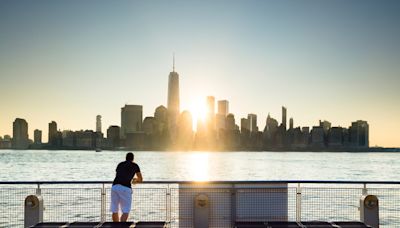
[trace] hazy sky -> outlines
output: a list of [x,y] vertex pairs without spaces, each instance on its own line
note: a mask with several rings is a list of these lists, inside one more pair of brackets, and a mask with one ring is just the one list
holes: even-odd
[[103,131],[110,125],[120,125],[120,108],[126,104],[143,104],[145,116],[151,116],[158,105],[166,105],[168,76],[172,68],[172,53],[176,52],[176,70],[180,75],[181,109],[187,109],[207,95],[229,100],[231,112],[235,114],[237,124],[249,113],[257,113],[260,130],[264,128],[266,115],[270,112],[280,123],[281,105],[288,107],[288,116],[294,118],[295,126],[316,126],[319,119],[331,121],[334,126],[348,127],[352,121],[359,119],[366,120],[370,123],[370,146],[400,146],[400,89],[400,1],[318,1],[248,1],[68,1],[13,1],[1,0],[0,5],[0,135],[12,134],[12,122],[16,117],[25,118],[29,124],[29,135],[33,139],[33,130],[37,128],[43,130],[43,140],[47,142],[47,130],[49,121],[56,120],[59,129],[95,129],[95,115],[103,115]]

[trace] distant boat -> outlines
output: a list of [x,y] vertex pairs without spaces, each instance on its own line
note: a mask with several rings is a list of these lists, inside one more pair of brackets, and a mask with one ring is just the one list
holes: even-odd
[[101,152],[102,151],[101,148],[96,148],[95,151],[97,152]]

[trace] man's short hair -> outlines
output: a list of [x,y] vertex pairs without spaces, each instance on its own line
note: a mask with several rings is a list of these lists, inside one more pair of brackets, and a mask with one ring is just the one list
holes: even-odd
[[134,160],[134,156],[132,152],[130,152],[126,154],[126,160],[133,161]]

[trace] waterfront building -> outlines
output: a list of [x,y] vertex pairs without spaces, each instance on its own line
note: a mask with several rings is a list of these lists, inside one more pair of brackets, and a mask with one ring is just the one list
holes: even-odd
[[101,115],[97,115],[96,118],[96,132],[101,133],[102,131],[102,130]]
[[314,126],[311,131],[311,146],[314,148],[321,148],[325,147],[325,142],[324,131],[323,127],[319,126]]
[[367,122],[368,121],[358,120],[354,122],[353,121],[351,127],[349,128],[350,140],[350,144],[352,147],[367,148],[369,147],[369,126]]
[[239,148],[240,144],[240,130],[239,126],[235,123],[235,118],[234,114],[230,113],[229,113],[226,118],[226,129],[224,130],[224,134],[222,138],[220,139],[221,145],[220,149],[225,150],[236,150]]
[[107,146],[105,143],[104,137],[103,133],[99,132],[95,132],[93,133],[95,142],[94,148],[97,149],[95,150],[103,148]]
[[268,114],[266,121],[266,125],[264,129],[264,133],[268,135],[269,139],[270,138],[277,132],[278,126],[278,121],[275,119],[270,117],[270,114]]
[[120,146],[120,127],[118,126],[112,125],[114,126],[110,126],[107,130],[107,137],[108,147],[115,148]]
[[319,126],[323,128],[325,136],[326,135],[327,135],[331,127],[331,123],[330,122],[325,120],[323,121],[320,120],[319,122]]
[[287,127],[287,111],[286,107],[282,106],[282,125],[285,131],[286,131]]
[[191,113],[188,111],[183,111],[180,115],[178,121],[178,125],[177,144],[178,148],[184,150],[188,150],[192,149],[193,143],[193,122]]
[[221,114],[216,114],[216,128],[217,130],[226,129],[226,116]]
[[293,128],[293,137],[292,148],[297,149],[302,149],[307,147],[308,145],[308,132],[306,133],[303,132],[300,127],[296,127],[298,128]]
[[143,107],[140,105],[125,105],[121,110],[121,129],[120,136],[122,139],[126,139],[126,134],[141,132],[142,130],[142,119]]
[[266,125],[264,131],[276,132],[275,131],[277,130],[278,126],[278,121],[275,119],[270,117],[270,114],[268,114],[266,121]]
[[145,117],[144,122],[143,120],[143,125],[142,125],[144,133],[147,135],[151,135],[154,134],[154,117]]
[[245,118],[241,118],[241,121],[240,130],[242,134],[244,133],[248,133],[250,130],[250,124],[249,119]]
[[161,105],[162,106],[159,106],[155,109],[154,118],[155,131],[153,141],[153,147],[156,149],[163,150],[166,148],[170,141],[169,131],[168,124],[168,112],[167,108]]
[[218,132],[217,136],[219,137],[219,132],[221,129],[224,130],[226,129],[226,116],[228,115],[229,111],[229,102],[226,100],[222,100],[218,101],[218,112],[215,117],[216,124],[216,128]]
[[234,114],[231,113],[227,115],[226,122],[226,128],[227,130],[231,130],[232,131],[237,129],[235,122],[235,119]]
[[333,148],[339,148],[343,146],[343,128],[341,127],[331,127],[328,133],[328,138],[327,143],[328,141],[328,147]]
[[95,132],[91,130],[84,130],[86,131],[80,130],[82,131],[77,131],[75,132],[76,140],[76,147],[79,149],[93,149],[96,147],[96,143],[95,138],[96,140]]
[[266,119],[266,124],[264,128],[263,135],[263,147],[268,149],[273,148],[275,147],[277,143],[278,133],[278,129],[279,129],[278,125],[278,121],[270,116],[270,114],[269,113]]
[[54,121],[53,121],[48,124],[48,144],[52,146],[56,146],[57,144],[57,123]]
[[73,131],[69,130],[66,130],[62,131],[62,147],[65,148],[74,148],[76,146],[75,137],[75,133]]
[[153,142],[155,138],[155,121],[154,117],[145,117],[142,127],[143,127],[144,137],[144,145],[146,149],[151,149],[153,146]]
[[207,96],[206,99],[207,114],[212,115],[216,114],[215,113],[215,97],[213,96]]
[[255,114],[248,114],[248,119],[247,117],[249,124],[248,122],[249,126],[249,131],[252,133],[258,132],[257,119],[257,115]]
[[0,141],[0,148],[3,149],[11,149],[12,147],[12,139],[10,135],[4,135],[3,139],[1,140]]
[[28,149],[29,145],[28,130],[28,124],[25,119],[18,118],[17,117],[13,123],[13,130],[12,147],[15,149]]
[[34,144],[39,145],[37,144],[42,144],[42,131],[37,129],[35,129],[34,132]]
[[308,127],[302,127],[301,130],[303,136],[303,140],[306,145],[308,146],[310,143],[311,137],[310,132],[310,128]]
[[226,100],[219,100],[218,103],[218,114],[225,116],[227,116],[229,112],[229,102]]
[[156,134],[160,134],[163,132],[167,132],[168,130],[168,112],[167,108],[161,105],[156,108],[154,114],[154,121]]
[[[206,123],[207,131],[214,131],[216,127],[215,114],[215,97],[211,96],[207,96],[206,99],[206,110],[207,108],[206,117]],[[210,133],[211,135],[211,132]]]
[[161,105],[156,108],[154,114],[155,128],[157,133],[163,132],[163,131],[167,129],[168,123],[168,113],[167,108]]
[[173,56],[173,71],[169,73],[168,88],[168,98],[167,105],[168,113],[169,131],[171,132],[172,136],[173,137],[174,137],[176,133],[176,129],[177,119],[180,112],[180,103],[179,82],[179,75],[175,70],[175,59]]
[[294,127],[294,122],[293,118],[290,118],[289,121],[289,129],[293,129]]
[[138,131],[140,132],[136,132],[128,133],[126,134],[125,145],[128,149],[137,150],[141,150],[145,149],[145,133],[142,131]]
[[346,149],[347,148],[351,147],[350,142],[350,134],[349,129],[345,128],[343,128],[343,133],[342,131],[343,137],[343,145]]
[[159,106],[155,109],[154,116],[155,119],[160,122],[167,123],[168,114],[167,113],[167,108],[162,105]]
[[302,133],[307,134],[311,133],[310,132],[310,128],[308,127],[302,127],[301,129]]

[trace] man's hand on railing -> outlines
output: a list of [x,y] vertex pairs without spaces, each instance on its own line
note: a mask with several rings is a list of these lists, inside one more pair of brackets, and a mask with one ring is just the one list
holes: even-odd
[[138,179],[137,178],[133,178],[131,182],[133,184],[139,183]]

